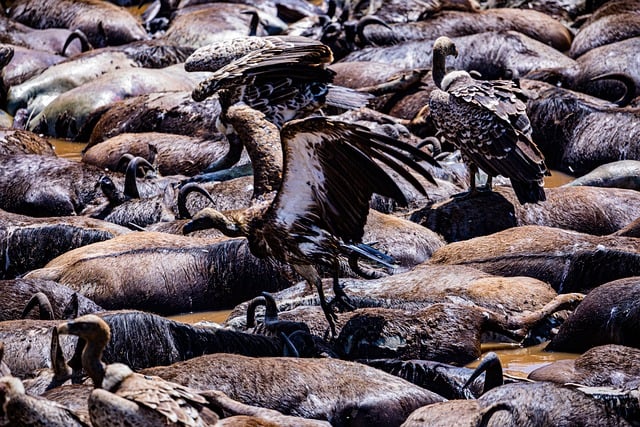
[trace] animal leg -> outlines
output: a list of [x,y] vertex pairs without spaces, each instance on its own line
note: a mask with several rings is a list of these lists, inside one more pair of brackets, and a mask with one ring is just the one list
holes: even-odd
[[356,309],[355,307],[351,302],[349,298],[344,291],[342,286],[339,282],[337,271],[338,270],[334,270],[333,279],[333,285],[334,297],[330,304],[332,308],[339,304],[348,311]]
[[336,337],[335,322],[337,317],[331,305],[327,301],[325,296],[321,278],[316,269],[310,265],[294,265],[294,270],[304,278],[308,285],[315,286],[318,292],[321,307],[328,321],[330,328],[332,337]]

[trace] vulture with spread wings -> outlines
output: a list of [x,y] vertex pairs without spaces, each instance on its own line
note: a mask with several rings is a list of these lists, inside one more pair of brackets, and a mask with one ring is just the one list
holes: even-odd
[[264,113],[268,121],[280,127],[287,121],[308,116],[326,105],[347,109],[365,106],[371,96],[348,88],[332,85],[335,72],[326,67],[334,60],[331,49],[322,43],[305,37],[291,36],[268,36],[264,37],[243,37],[210,45],[198,49],[185,61],[185,70],[190,71],[213,71],[213,75],[198,84],[191,95],[198,102],[214,94],[218,94],[222,112],[216,126],[229,138],[230,152],[207,170],[217,170],[230,167],[238,161],[243,147],[238,141],[236,133],[225,115],[229,107],[240,102]]
[[475,79],[466,71],[455,71],[445,74],[445,60],[448,55],[458,56],[455,45],[448,37],[440,37],[434,42],[432,76],[438,88],[431,93],[429,104],[429,113],[440,135],[448,142],[459,148],[470,167],[471,194],[476,193],[475,180],[475,173],[478,167],[489,175],[487,186],[491,190],[491,177],[500,175],[510,178],[513,189],[520,203],[535,203],[546,199],[544,188],[544,176],[549,174],[545,164],[543,155],[532,140],[530,122],[526,112],[526,95],[513,81],[505,80],[484,81]]
[[[385,262],[382,258],[360,246],[371,198],[373,193],[393,198],[401,205],[407,204],[404,194],[378,161],[395,171],[425,195],[425,190],[410,169],[434,183],[433,176],[417,161],[424,160],[437,167],[437,162],[417,148],[384,135],[374,133],[362,126],[320,117],[315,117],[287,122],[279,133],[280,144],[247,143],[247,149],[254,165],[254,188],[266,189],[254,195],[252,205],[247,209],[222,213],[212,209],[201,210],[183,229],[185,233],[204,228],[217,228],[227,235],[247,237],[252,253],[259,257],[270,257],[289,264],[312,286],[318,289],[322,308],[335,335],[333,307],[325,300],[321,278],[315,266],[327,266],[333,273],[333,289],[338,301],[344,301],[346,296],[338,283],[339,257],[355,251],[379,262]],[[230,109],[230,117],[237,118],[239,112],[245,112],[244,124],[248,127],[261,128],[256,112],[245,106],[236,106]],[[269,173],[270,165],[265,165],[265,158],[276,159],[281,152],[282,165],[275,164],[282,176]],[[263,152],[271,150],[273,155],[265,156]]]

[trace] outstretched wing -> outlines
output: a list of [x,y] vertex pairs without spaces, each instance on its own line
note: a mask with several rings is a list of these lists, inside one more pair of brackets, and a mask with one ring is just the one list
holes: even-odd
[[291,234],[301,235],[319,228],[347,242],[357,242],[361,240],[372,194],[376,193],[396,199],[401,204],[406,205],[406,199],[396,183],[374,159],[381,161],[396,171],[424,194],[425,190],[405,167],[409,167],[433,182],[433,176],[409,156],[436,163],[433,159],[414,147],[383,135],[376,134],[361,126],[332,120],[320,116],[289,122],[282,128],[281,137],[284,164],[282,185],[267,214],[268,219],[277,223],[279,228]]
[[207,46],[197,50],[186,60],[185,67],[188,71],[214,71],[214,74],[200,83],[193,92],[193,99],[202,100],[221,89],[247,84],[259,84],[277,79],[288,78],[303,81],[319,81],[328,83],[332,80],[334,73],[323,66],[333,61],[333,56],[330,48],[320,42],[301,37],[290,36],[286,37],[273,36],[264,38],[252,37],[242,38]]

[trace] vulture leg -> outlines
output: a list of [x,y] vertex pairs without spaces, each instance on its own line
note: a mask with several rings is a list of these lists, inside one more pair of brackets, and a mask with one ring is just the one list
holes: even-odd
[[321,306],[330,326],[331,335],[334,339],[336,336],[335,323],[336,319],[336,315],[331,305],[327,301],[325,296],[321,277],[313,266],[309,265],[294,265],[294,270],[304,278],[308,285],[313,286],[317,289]]
[[344,309],[348,311],[354,310],[355,306],[351,302],[349,298],[344,291],[342,286],[339,282],[338,274],[338,270],[336,266],[333,273],[333,289],[335,297],[330,304],[331,307],[334,307],[339,304]]

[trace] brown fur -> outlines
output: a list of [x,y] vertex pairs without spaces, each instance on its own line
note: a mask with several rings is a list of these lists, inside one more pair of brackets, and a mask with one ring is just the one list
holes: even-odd
[[99,142],[123,133],[160,132],[209,139],[219,136],[219,133],[215,127],[215,122],[220,112],[220,106],[216,97],[200,102],[193,101],[190,91],[173,92],[144,94],[116,102],[102,115],[95,125],[91,134],[87,148],[91,147]]
[[[112,4],[99,2],[94,0],[70,1],[61,1],[56,3],[55,7],[43,0],[22,0],[12,4],[10,15],[13,19],[35,28],[59,27],[73,29],[80,29],[85,33],[94,47],[100,47],[108,45],[118,45],[147,38],[146,32],[139,22],[128,12]],[[96,22],[102,22],[102,30],[98,29]]]
[[622,277],[640,275],[640,243],[637,239],[617,236],[596,236],[543,226],[522,226],[512,228],[486,236],[449,244],[436,251],[429,262],[436,265],[460,264],[477,268],[492,274],[517,275],[529,276],[548,282],[552,287],[560,292],[586,291],[606,282]]
[[608,426],[626,426],[630,424],[602,403],[581,392],[550,383],[541,382],[539,383],[522,383],[508,384],[491,390],[475,401],[452,401],[424,407],[412,414],[402,426],[411,427],[422,425],[427,421],[429,425],[442,426],[456,425],[465,426],[486,425],[490,426],[555,425],[588,425],[597,419],[597,425]]
[[406,381],[370,367],[352,362],[330,359],[250,358],[234,355],[215,354],[197,358],[167,367],[159,367],[140,371],[145,374],[154,375],[201,390],[215,389],[223,392],[233,399],[246,404],[277,410],[284,414],[326,420],[335,425],[366,423],[371,426],[395,425],[401,423],[414,408],[443,400],[440,396],[416,386]]
[[527,378],[537,381],[550,381],[558,383],[576,383],[587,386],[600,387],[611,387],[622,388],[628,383],[637,380],[640,376],[640,349],[613,344],[609,344],[591,348],[576,359],[560,360],[532,371]]
[[[286,268],[257,258],[250,254],[245,239],[205,240],[162,233],[143,232],[126,235],[66,253],[50,262],[45,268],[30,272],[27,277],[55,280],[72,288],[79,290],[105,308],[113,309],[126,308],[142,309],[164,314],[175,314],[188,311],[203,310],[228,307],[264,290],[271,291],[279,289],[289,284]],[[146,265],[144,269],[135,268],[136,265]]]
[[604,284],[592,290],[574,312],[560,328],[557,335],[547,346],[547,350],[556,351],[582,352],[592,347],[605,344],[617,344],[640,348],[640,337],[636,332],[640,324],[640,280],[636,277],[629,277]]

